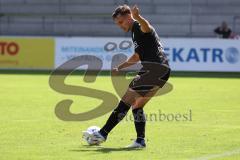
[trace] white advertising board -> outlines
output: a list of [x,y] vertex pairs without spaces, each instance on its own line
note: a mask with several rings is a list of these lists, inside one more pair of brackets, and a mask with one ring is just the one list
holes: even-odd
[[[189,38],[161,38],[162,42],[164,46],[165,52],[169,60],[170,66],[172,70],[177,71],[203,71],[236,72],[240,72],[240,40],[229,40],[209,38],[197,38],[193,39]],[[97,57],[101,59],[103,63],[102,70],[110,70],[111,68],[112,57],[116,54],[122,53],[128,56],[128,57],[134,53],[134,47],[130,38],[120,38],[83,37],[79,38],[56,38],[55,59],[55,68],[59,66],[65,62],[75,57],[83,55],[92,55]]]

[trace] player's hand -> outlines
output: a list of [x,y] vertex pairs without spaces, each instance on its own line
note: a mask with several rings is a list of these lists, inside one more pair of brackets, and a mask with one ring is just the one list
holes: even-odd
[[131,12],[134,19],[138,19],[140,16],[140,12],[138,7],[136,6],[138,5],[135,5],[131,8]]

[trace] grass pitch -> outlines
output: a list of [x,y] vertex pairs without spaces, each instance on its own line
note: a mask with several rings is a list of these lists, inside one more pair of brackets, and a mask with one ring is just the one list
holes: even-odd
[[[107,141],[100,146],[89,146],[81,139],[82,131],[93,125],[102,126],[107,119],[110,113],[89,121],[77,122],[69,122],[63,121],[57,118],[54,112],[55,107],[58,102],[64,99],[71,99],[75,100],[70,110],[74,113],[84,112],[94,108],[101,101],[91,98],[79,96],[64,95],[56,92],[50,88],[48,83],[49,75],[45,74],[41,75],[23,74],[7,74],[1,73],[0,78],[0,157],[1,160],[80,160],[78,159],[90,160],[94,159],[101,160],[109,159],[114,160],[125,159],[130,160],[143,159],[160,160],[178,160],[197,159],[202,157],[206,159],[223,160],[240,160],[240,78],[214,77],[213,78],[203,77],[171,77],[169,81],[174,87],[173,91],[163,96],[155,97],[146,105],[145,109],[146,115],[154,114],[158,118],[151,121],[147,120],[146,132],[147,148],[142,150],[128,150],[121,148],[133,142],[132,141],[136,135],[133,122],[130,120],[131,112],[128,113],[127,118],[122,121],[110,134]],[[115,94],[109,76],[99,76],[94,84],[84,84],[81,74],[69,77],[69,83],[77,85],[82,85],[110,92]],[[159,120],[159,113],[168,115],[185,114],[189,114],[191,110],[191,120]]]

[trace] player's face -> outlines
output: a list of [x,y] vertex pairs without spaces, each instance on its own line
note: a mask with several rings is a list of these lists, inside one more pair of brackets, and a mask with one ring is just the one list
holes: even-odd
[[131,24],[130,23],[130,19],[129,15],[126,15],[122,16],[121,15],[117,16],[114,20],[115,22],[123,31],[128,32],[130,29]]

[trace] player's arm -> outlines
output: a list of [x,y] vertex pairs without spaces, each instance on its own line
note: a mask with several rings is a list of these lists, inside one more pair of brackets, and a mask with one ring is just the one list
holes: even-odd
[[116,71],[121,70],[121,69],[126,68],[137,63],[140,59],[138,53],[135,53],[124,62],[117,67],[113,69]]
[[139,22],[141,26],[141,28],[140,28],[142,32],[147,33],[151,32],[152,28],[149,22],[140,15],[140,13],[139,9],[135,4],[134,6],[131,10],[131,11],[133,18]]

